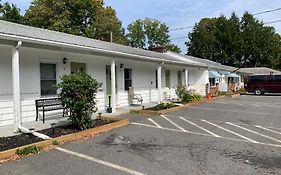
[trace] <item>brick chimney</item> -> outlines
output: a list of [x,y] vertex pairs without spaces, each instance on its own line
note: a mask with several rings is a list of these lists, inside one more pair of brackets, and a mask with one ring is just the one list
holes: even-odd
[[152,46],[154,47],[150,47],[149,50],[156,52],[162,53],[166,52],[166,49],[162,46]]

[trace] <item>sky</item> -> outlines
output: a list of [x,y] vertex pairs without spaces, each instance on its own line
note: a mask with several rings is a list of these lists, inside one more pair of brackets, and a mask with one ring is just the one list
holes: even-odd
[[[246,10],[252,13],[257,13],[263,11],[279,8],[281,8],[281,0],[103,0],[107,6],[112,6],[117,12],[117,16],[122,22],[124,29],[132,22],[138,19],[143,19],[147,17],[159,20],[167,24],[171,29],[183,27],[192,26],[201,19],[207,17],[217,17],[223,14],[228,17],[229,17],[232,12],[236,12],[241,17]],[[179,30],[170,32],[171,40],[172,42],[180,47],[184,54],[186,51],[185,43],[188,33],[193,29],[189,28],[190,29]],[[281,10],[270,13],[268,13],[255,16],[256,17],[264,22],[269,22],[277,20],[281,20]],[[2,0],[2,2],[8,2],[16,4],[20,9],[23,14],[29,6],[31,0]],[[278,33],[281,33],[281,22],[270,24],[275,28]],[[176,38],[182,38],[180,39],[174,39]]]

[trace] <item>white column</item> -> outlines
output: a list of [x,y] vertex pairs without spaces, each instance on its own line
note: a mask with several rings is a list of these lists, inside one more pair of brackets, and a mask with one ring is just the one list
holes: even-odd
[[115,59],[113,59],[111,63],[111,95],[112,113],[115,113],[116,111],[116,81],[115,83],[116,79],[115,81],[116,74],[115,65],[116,65],[115,63]]
[[17,46],[15,47],[13,47],[12,54],[12,67],[13,85],[13,93],[14,111],[14,130],[16,133],[19,127],[22,123],[21,112],[21,108],[20,89],[20,82],[19,63],[19,48],[21,45],[21,41],[19,41]]
[[188,80],[189,82],[188,77],[188,69],[186,68],[184,72],[185,76],[185,82],[184,84],[187,88],[188,86]]
[[161,103],[162,99],[162,68],[161,63],[158,67],[157,72],[157,74],[158,78],[157,76],[158,84],[158,103]]

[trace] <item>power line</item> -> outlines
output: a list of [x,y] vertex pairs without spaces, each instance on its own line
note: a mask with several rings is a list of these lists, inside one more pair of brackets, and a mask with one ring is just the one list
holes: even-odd
[[193,26],[188,26],[186,27],[175,28],[168,30],[170,31],[174,31],[186,29],[191,28],[193,28]]
[[[267,10],[259,12],[253,14],[253,16],[264,14],[273,12],[281,10],[281,7],[278,8],[269,10]],[[193,28],[193,26],[186,26],[188,27],[184,27],[174,28],[169,30],[170,32],[173,31],[183,30],[186,29]],[[269,22],[267,23],[263,23],[266,24],[270,24],[278,22],[281,22],[278,20],[276,21]]]
[[[186,36],[182,36],[184,37],[178,37],[172,38],[169,40],[178,40],[185,39],[189,38]],[[272,24],[276,23],[281,22],[281,19],[278,20],[266,22],[263,24]]]
[[273,12],[281,10],[281,7],[278,8],[270,10],[268,10],[260,12],[253,14],[253,16],[254,16],[267,13]]
[[268,22],[263,23],[265,24],[272,24],[276,23],[281,22],[281,19],[277,20]]

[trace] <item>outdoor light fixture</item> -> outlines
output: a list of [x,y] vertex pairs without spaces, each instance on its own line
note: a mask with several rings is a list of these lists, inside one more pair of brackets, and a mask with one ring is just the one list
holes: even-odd
[[63,58],[63,64],[66,64],[68,59],[67,58]]
[[120,65],[121,70],[124,66],[124,64],[122,62]]

